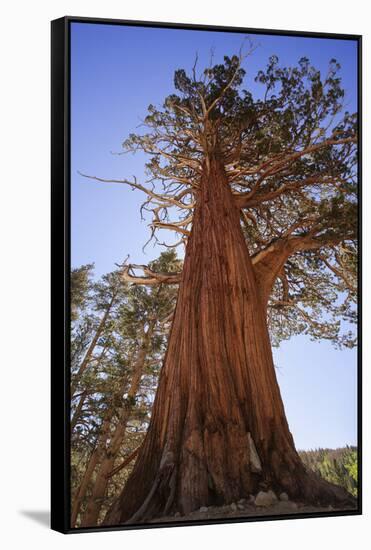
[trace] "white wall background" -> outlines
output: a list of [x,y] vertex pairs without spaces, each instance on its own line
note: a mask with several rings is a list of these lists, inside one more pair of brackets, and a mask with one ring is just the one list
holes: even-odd
[[[367,3],[362,0],[327,2],[316,0],[310,2],[229,0],[218,4],[215,0],[190,0],[179,2],[163,0],[126,2],[89,0],[19,1],[8,0],[2,7],[1,51],[2,55],[0,93],[2,153],[0,190],[1,282],[0,318],[2,343],[1,348],[0,401],[1,521],[0,542],[3,548],[87,548],[116,547],[157,549],[214,547],[219,548],[235,545],[239,547],[300,549],[327,548],[365,548],[371,508],[370,466],[370,376],[368,370],[370,355],[369,331],[371,304],[367,280],[370,275],[370,237],[371,197],[368,180],[370,163],[367,157],[370,145],[369,109],[366,101],[370,96],[370,30]],[[364,281],[364,425],[364,516],[164,529],[65,536],[51,531],[43,524],[31,518],[32,514],[46,513],[49,507],[49,243],[50,49],[50,20],[65,15],[135,19],[298,30],[364,34],[364,110],[365,124],[364,147]]]

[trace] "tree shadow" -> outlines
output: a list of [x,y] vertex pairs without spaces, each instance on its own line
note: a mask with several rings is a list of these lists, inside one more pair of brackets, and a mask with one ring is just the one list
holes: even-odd
[[20,510],[19,513],[26,517],[27,517],[31,519],[35,522],[45,527],[50,527],[50,511],[48,510]]

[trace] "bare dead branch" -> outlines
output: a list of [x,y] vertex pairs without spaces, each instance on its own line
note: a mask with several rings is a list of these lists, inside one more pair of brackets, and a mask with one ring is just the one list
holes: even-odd
[[[159,284],[177,284],[180,282],[182,273],[159,273],[155,272],[145,265],[137,264],[130,264],[129,266],[125,266],[122,273],[123,279],[127,282],[134,284],[148,285],[151,286]],[[134,270],[138,269],[142,270],[145,276],[136,276]]]

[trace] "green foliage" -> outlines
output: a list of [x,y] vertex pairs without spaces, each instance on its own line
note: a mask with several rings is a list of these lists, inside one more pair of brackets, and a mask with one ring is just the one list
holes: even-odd
[[[269,301],[268,315],[271,339],[274,346],[278,346],[282,340],[286,340],[297,334],[307,334],[313,341],[329,340],[338,348],[346,347],[351,349],[356,343],[356,336],[355,331],[344,329],[344,321],[350,326],[357,323],[357,312],[354,306],[357,300],[357,246],[353,243],[349,242],[334,249],[323,249],[320,254],[316,251],[303,251],[290,258],[286,263],[284,270],[287,288],[286,293],[281,278],[277,279]],[[335,264],[336,272],[332,271]]]
[[91,283],[92,271],[94,267],[94,264],[87,264],[71,271],[70,289],[71,293],[71,320],[76,321],[80,312],[87,304],[89,300],[89,295],[91,288]]
[[347,447],[334,450],[326,449],[320,449],[313,451],[303,451],[299,452],[300,457],[305,465],[325,479],[330,482],[343,487],[354,496],[357,496],[358,479],[357,458],[357,448],[348,446]]
[[350,450],[347,455],[345,460],[344,465],[348,472],[352,480],[356,483],[358,482],[358,467],[357,454],[355,450]]

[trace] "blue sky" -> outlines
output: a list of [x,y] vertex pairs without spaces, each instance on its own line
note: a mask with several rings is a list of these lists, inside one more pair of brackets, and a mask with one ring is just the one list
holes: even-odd
[[[129,178],[135,175],[139,181],[144,180],[144,158],[142,154],[117,156],[113,152],[120,152],[122,143],[129,133],[135,132],[150,103],[160,106],[165,96],[173,92],[173,74],[177,68],[191,69],[197,51],[200,69],[207,64],[213,48],[215,62],[221,61],[224,55],[231,55],[238,52],[245,35],[236,33],[198,31],[72,23],[71,36],[71,186],[72,266],[95,262],[97,276],[109,271],[129,253],[132,263],[145,263],[158,256],[163,249],[149,245],[143,254],[142,247],[149,237],[148,220],[142,222],[138,211],[144,196],[123,185],[98,183],[80,176],[77,171],[105,178]],[[307,337],[301,336],[284,343],[274,354],[278,378],[291,430],[298,448],[333,447],[356,443],[356,350],[337,351],[327,342],[310,342]],[[356,63],[357,56],[356,43],[348,40],[250,35],[257,47],[252,56],[247,59],[244,66],[246,70],[245,87],[256,95],[261,93],[254,79],[257,71],[265,66],[270,55],[276,54],[284,65],[293,64],[306,55],[315,66],[325,73],[330,58],[336,58],[342,66],[341,75],[346,94],[345,103],[349,111],[356,111],[357,84]]]

